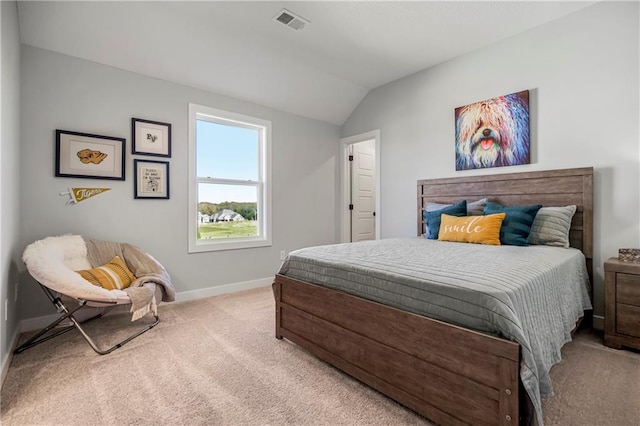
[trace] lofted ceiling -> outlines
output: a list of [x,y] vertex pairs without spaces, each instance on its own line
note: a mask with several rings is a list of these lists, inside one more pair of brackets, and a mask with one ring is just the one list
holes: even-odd
[[[126,2],[105,1],[42,2],[20,1],[18,7],[20,34],[22,43],[248,101],[311,118],[341,125],[370,90],[390,82],[559,18],[595,2],[424,1],[420,2],[379,1],[289,2],[270,1]],[[284,7],[312,22],[296,32],[272,19]]]

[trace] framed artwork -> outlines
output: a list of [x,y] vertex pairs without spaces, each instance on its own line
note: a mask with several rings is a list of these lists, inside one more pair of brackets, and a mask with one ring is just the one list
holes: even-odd
[[137,154],[153,156],[167,157],[171,157],[171,124],[135,118],[132,118],[132,154]]
[[71,177],[100,179],[125,180],[125,139],[56,129],[56,138],[55,177]]
[[142,160],[134,159],[134,199],[140,199],[144,198],[151,199],[169,199],[169,162],[161,161]]
[[530,141],[529,90],[518,92],[494,98],[455,108],[455,138],[456,170],[462,170],[530,164]]

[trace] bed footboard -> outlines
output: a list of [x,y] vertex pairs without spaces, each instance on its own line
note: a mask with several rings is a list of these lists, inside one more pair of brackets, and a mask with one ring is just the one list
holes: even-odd
[[429,419],[442,425],[517,425],[519,421],[519,399],[522,391],[519,387],[519,370],[520,348],[518,344],[369,301],[341,292],[277,275],[273,287],[276,304],[276,337],[290,340],[325,361]]

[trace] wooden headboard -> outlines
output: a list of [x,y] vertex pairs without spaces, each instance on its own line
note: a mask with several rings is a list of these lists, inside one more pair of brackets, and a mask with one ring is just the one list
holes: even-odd
[[418,217],[417,221],[418,235],[422,235],[425,231],[422,212],[428,202],[443,203],[452,203],[465,199],[470,202],[486,197],[490,200],[505,205],[541,204],[546,207],[576,205],[577,209],[572,221],[570,233],[570,245],[582,251],[586,258],[590,279],[593,284],[592,262],[593,258],[593,167],[503,174],[483,176],[474,176],[421,180],[417,184]]

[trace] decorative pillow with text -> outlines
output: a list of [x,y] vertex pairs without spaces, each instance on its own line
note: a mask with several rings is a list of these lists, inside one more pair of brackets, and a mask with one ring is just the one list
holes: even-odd
[[456,217],[443,214],[441,217],[441,222],[438,240],[446,241],[472,243],[490,245],[501,245],[500,238],[500,230],[506,213],[499,213],[483,216],[476,216]]

